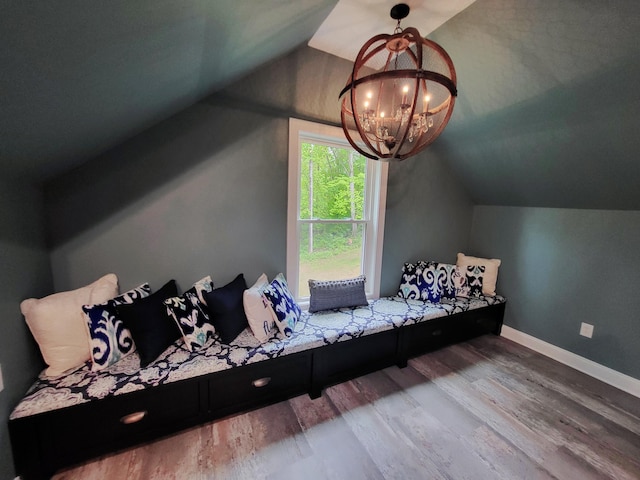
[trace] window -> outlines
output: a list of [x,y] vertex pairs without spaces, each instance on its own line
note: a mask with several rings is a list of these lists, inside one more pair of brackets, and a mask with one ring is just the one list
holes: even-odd
[[369,298],[377,298],[379,294],[381,260],[388,165],[384,162],[370,160],[355,151],[347,141],[341,128],[318,124],[290,118],[289,141],[289,176],[287,252],[287,276],[289,287],[296,298],[303,304],[309,299],[308,279],[327,280],[355,277],[363,273],[366,277],[366,293]]

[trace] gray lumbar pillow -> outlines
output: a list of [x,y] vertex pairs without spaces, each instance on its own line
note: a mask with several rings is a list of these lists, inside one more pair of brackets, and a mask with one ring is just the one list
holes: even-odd
[[365,276],[362,275],[352,279],[325,281],[309,280],[310,298],[310,303],[309,312],[313,313],[318,311],[325,310],[368,305],[365,292]]

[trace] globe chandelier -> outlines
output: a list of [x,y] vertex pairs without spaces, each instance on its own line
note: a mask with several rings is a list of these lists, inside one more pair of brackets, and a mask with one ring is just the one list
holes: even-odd
[[449,56],[440,45],[422,37],[416,28],[400,28],[400,21],[409,15],[410,7],[405,4],[398,4],[391,9],[390,16],[398,22],[393,34],[380,34],[373,37],[364,44],[355,60],[352,73],[346,85],[339,95],[342,99],[341,118],[342,127],[349,142],[359,152],[370,159],[393,160],[403,160],[416,154],[432,143],[441,133],[450,119],[457,94],[457,82],[455,69]]

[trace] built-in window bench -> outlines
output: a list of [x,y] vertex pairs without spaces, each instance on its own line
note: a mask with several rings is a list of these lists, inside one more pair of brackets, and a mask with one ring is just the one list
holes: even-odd
[[199,424],[306,393],[315,399],[321,395],[323,388],[393,364],[403,368],[410,357],[487,333],[500,334],[506,301],[502,296],[445,300],[437,304],[397,297],[383,298],[370,302],[368,306],[309,314],[304,312],[291,337],[276,336],[261,345],[247,329],[230,346],[216,342],[204,349],[188,352],[180,339],[150,365],[140,370],[137,354],[133,353],[105,370],[91,373],[89,364],[57,378],[40,377],[11,414],[9,426],[16,470],[24,480],[48,478],[59,469]]

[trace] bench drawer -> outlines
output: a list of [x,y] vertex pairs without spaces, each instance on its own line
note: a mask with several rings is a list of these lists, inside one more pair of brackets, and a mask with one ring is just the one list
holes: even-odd
[[137,443],[196,424],[201,418],[202,409],[200,381],[192,380],[107,398],[79,405],[47,414],[42,420],[42,431],[45,445],[43,449],[50,456],[49,461],[54,465],[60,466],[69,465],[93,456],[128,447]]
[[390,366],[396,363],[397,342],[398,334],[396,329],[354,339],[320,348],[314,351],[313,379],[314,383],[314,396],[319,395],[319,390],[327,386],[360,376],[370,372]]
[[401,331],[401,345],[402,355],[408,358],[438,349],[450,343],[455,333],[456,325],[452,318],[447,317],[431,320],[405,327]]
[[217,373],[209,378],[209,403],[212,416],[217,418],[250,408],[286,399],[309,391],[311,376],[311,355],[307,352],[290,355]]
[[453,333],[452,342],[460,342],[482,335],[489,333],[500,334],[504,315],[505,304],[498,304],[479,309],[471,310],[460,314],[457,324],[457,327]]

